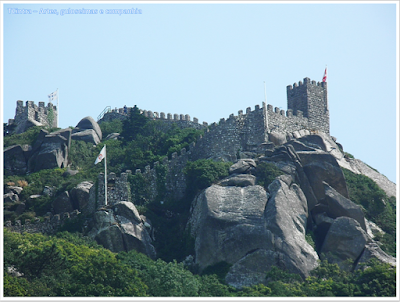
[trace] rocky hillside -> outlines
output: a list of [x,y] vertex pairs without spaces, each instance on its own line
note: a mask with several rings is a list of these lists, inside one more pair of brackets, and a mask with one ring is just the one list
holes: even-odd
[[[182,127],[145,118],[135,106],[128,119],[106,121],[99,124],[90,117],[83,118],[75,127],[64,129],[46,129],[34,126],[19,134],[6,134],[4,141],[4,213],[5,229],[14,232],[40,233],[57,236],[63,232],[80,233],[114,253],[139,252],[154,260],[170,262],[177,261],[192,273],[203,275],[216,274],[221,285],[231,287],[226,293],[243,293],[246,289],[261,285],[270,289],[275,280],[271,274],[277,270],[293,275],[296,282],[309,282],[322,263],[333,265],[347,274],[357,274],[369,261],[390,267],[396,266],[396,186],[377,171],[346,153],[336,139],[323,133],[299,132],[295,135],[287,136],[277,133],[270,133],[268,141],[233,155],[218,153],[218,158],[197,158],[196,142],[209,130]],[[108,205],[104,201],[104,169],[102,164],[94,165],[94,160],[105,143],[107,147],[108,179]],[[10,266],[4,268],[16,278],[23,278],[23,268],[16,259],[4,261]],[[234,162],[218,161],[218,159],[237,158]]]

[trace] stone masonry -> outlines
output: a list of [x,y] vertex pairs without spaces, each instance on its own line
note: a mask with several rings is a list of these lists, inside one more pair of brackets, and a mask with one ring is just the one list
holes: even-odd
[[46,107],[44,102],[39,102],[38,106],[32,101],[27,101],[25,106],[23,106],[23,101],[19,100],[18,99],[17,104],[15,118],[13,119],[9,119],[8,124],[11,125],[17,125],[15,126],[21,125],[28,120],[36,121],[41,124],[52,128],[57,127],[57,107],[51,103],[48,103]]
[[299,81],[299,85],[296,84],[287,86],[287,96],[288,108],[295,112],[301,109],[304,117],[308,118],[308,130],[320,130],[329,135],[330,134],[328,101],[327,92],[327,82],[317,83],[308,78],[304,78],[304,82]]
[[[304,81],[287,86],[288,111],[263,103],[261,107],[257,104],[253,111],[249,106],[244,113],[241,109],[237,115],[231,114],[227,119],[223,118],[217,123],[209,125],[206,123],[200,124],[197,118],[190,119],[189,115],[168,114],[142,110],[141,113],[150,119],[162,121],[165,127],[170,127],[173,122],[181,128],[193,127],[197,129],[204,129],[204,135],[191,145],[189,150],[183,149],[180,155],[174,153],[171,159],[166,158],[161,164],[154,163],[153,168],[147,166],[144,171],[136,170],[135,175],[141,174],[149,188],[146,199],[150,201],[172,198],[177,199],[184,197],[186,186],[186,180],[183,171],[187,161],[194,161],[200,159],[210,159],[235,162],[240,156],[240,152],[257,152],[272,144],[269,140],[269,133],[281,133],[289,140],[294,137],[299,137],[306,134],[323,132],[329,135],[329,115],[327,93],[327,83],[317,83],[305,77]],[[122,173],[120,180],[110,173],[109,180],[115,178],[115,187],[109,184],[109,204],[121,200],[130,200],[129,184],[126,173]],[[130,108],[119,108],[106,113],[100,121],[109,121],[116,118],[125,119]],[[99,206],[104,202],[104,174],[99,175]],[[165,179],[161,180],[157,178],[157,168],[160,164],[166,169]],[[165,187],[165,192],[159,197],[158,188]],[[160,185],[160,181],[166,182]]]

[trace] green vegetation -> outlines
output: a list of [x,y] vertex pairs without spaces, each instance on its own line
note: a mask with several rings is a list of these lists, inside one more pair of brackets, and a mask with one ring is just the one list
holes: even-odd
[[188,162],[184,172],[185,172],[187,180],[187,186],[190,191],[189,194],[194,195],[199,191],[206,188],[216,181],[220,179],[229,175],[229,167],[233,164],[229,162],[217,162],[212,160],[206,159],[201,159],[194,162]]
[[264,162],[260,162],[257,166],[256,170],[257,184],[264,187],[266,191],[268,191],[268,187],[274,180],[277,177],[284,174],[284,173],[273,164]]
[[379,188],[375,182],[369,178],[363,175],[354,173],[346,169],[342,168],[348,188],[350,200],[361,206],[367,219],[372,221],[378,225],[386,233],[381,237],[376,239],[382,243],[381,247],[384,251],[393,256],[396,257],[396,199],[394,196],[389,198],[383,190]]
[[4,136],[4,140],[3,145],[4,143],[4,148],[6,148],[13,145],[21,145],[25,144],[32,145],[36,140],[40,132],[43,127],[35,126],[30,128],[26,131],[20,134],[17,134]]
[[[4,184],[11,183],[17,184],[20,180],[27,184],[19,197],[21,202],[25,202],[27,206],[23,216],[17,216],[13,208],[5,207],[5,220],[14,221],[18,219],[24,220],[42,216],[49,212],[53,199],[64,191],[71,189],[79,183],[85,180],[96,182],[98,174],[104,171],[103,164],[94,165],[95,159],[105,144],[107,145],[107,164],[108,172],[119,174],[127,169],[131,170],[142,169],[147,165],[152,164],[157,161],[161,162],[163,158],[185,147],[196,140],[203,132],[192,128],[181,129],[173,125],[165,129],[162,122],[149,119],[140,114],[135,105],[128,119],[123,122],[119,120],[100,123],[104,136],[114,132],[120,132],[124,136],[123,140],[112,140],[104,141],[93,148],[93,144],[82,141],[72,140],[69,155],[69,160],[72,169],[76,169],[80,172],[72,177],[61,176],[66,169],[54,169],[44,170],[26,175],[15,175],[4,178]],[[26,144],[33,145],[43,127],[32,127],[22,134],[7,135],[4,139],[4,147],[19,144]],[[131,193],[136,195],[140,205],[145,205],[146,199],[145,186],[135,186]],[[55,187],[53,197],[43,196],[34,200],[30,200],[29,195],[41,195],[45,186]],[[157,177],[165,178],[165,168],[161,164],[157,169]],[[160,198],[165,190],[161,181],[159,186]],[[135,178],[130,178],[131,186],[141,181]]]
[[223,283],[224,283],[224,280],[232,265],[226,262],[226,261],[222,261],[207,267],[202,271],[202,275],[216,275],[219,281]]
[[354,159],[354,156],[351,154],[347,152],[344,152],[344,156],[348,158]]
[[[229,163],[203,159],[187,163],[184,171],[187,182],[186,196],[179,200],[168,198],[166,184],[167,170],[162,161],[166,158],[195,142],[203,132],[192,128],[181,129],[175,125],[145,118],[135,106],[125,121],[116,120],[100,123],[104,137],[113,132],[121,133],[121,139],[104,141],[96,146],[82,141],[72,141],[69,156],[72,168],[80,172],[73,176],[65,176],[66,169],[56,169],[44,170],[26,175],[15,175],[4,178],[4,188],[9,184],[23,187],[19,202],[4,203],[4,221],[20,219],[24,224],[26,219],[42,218],[50,209],[55,197],[63,192],[68,191],[84,180],[90,180],[96,183],[98,174],[103,171],[103,164],[94,165],[94,160],[106,143],[108,171],[118,174],[128,169],[134,171],[151,165],[155,170],[157,179],[156,196],[154,200],[142,174],[132,174],[127,177],[131,187],[131,196],[140,213],[151,220],[156,240],[154,244],[159,258],[155,261],[135,251],[112,253],[80,233],[86,220],[82,214],[66,223],[55,236],[13,233],[4,229],[4,296],[122,296],[165,297],[169,296],[196,297],[233,297],[352,296],[396,296],[396,271],[390,265],[373,262],[352,273],[340,270],[338,266],[323,261],[319,267],[312,272],[311,276],[303,280],[299,276],[274,267],[266,274],[265,284],[256,285],[239,290],[227,285],[224,280],[231,266],[228,262],[221,262],[206,268],[200,274],[197,265],[184,261],[188,255],[194,255],[195,242],[187,228],[191,202],[200,191],[228,175]],[[396,257],[396,198],[390,198],[370,179],[343,169],[351,200],[361,205],[367,218],[382,228],[386,233],[378,238],[384,251]],[[257,183],[266,189],[275,178],[283,173],[275,165],[262,162],[256,168]],[[33,127],[21,134],[4,136],[4,147],[16,144],[33,144],[43,127]],[[29,197],[33,195],[42,195],[45,185],[53,189],[53,196]],[[311,230],[307,230],[306,240],[315,247],[315,236]],[[13,269],[24,275],[18,277],[6,272]],[[25,202],[25,210],[16,214],[21,202]],[[152,166],[158,160],[159,166]]]
[[[83,296],[170,297],[174,296],[185,297],[289,297],[297,296],[320,297],[328,296],[381,297],[396,296],[396,270],[388,265],[373,261],[353,273],[341,271],[337,265],[325,261],[312,272],[311,276],[303,280],[296,274],[291,274],[274,266],[266,275],[267,285],[260,284],[238,290],[225,284],[222,278],[229,266],[224,262],[211,267],[201,275],[194,274],[185,268],[184,264],[176,261],[166,262],[160,259],[155,261],[135,251],[114,253],[101,247],[91,240],[81,235],[62,232],[53,237],[39,234],[19,234],[4,230],[4,297],[33,296],[69,296],[74,297]],[[10,268],[23,275],[18,277],[7,273]]]
[[113,133],[121,133],[122,131],[123,124],[122,120],[118,119],[115,119],[109,122],[103,122],[99,124],[100,128],[101,128],[103,140],[104,139],[110,134]]
[[48,122],[48,127],[49,129],[53,128],[53,124],[55,116],[54,115],[53,107],[51,105],[48,110],[47,120]]

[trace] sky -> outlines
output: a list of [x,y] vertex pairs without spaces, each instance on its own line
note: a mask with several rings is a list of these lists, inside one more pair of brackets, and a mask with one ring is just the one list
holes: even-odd
[[[244,3],[164,3],[124,2],[114,3],[78,2],[30,3],[2,2],[2,10],[2,73],[2,114],[4,122],[15,116],[16,100],[48,102],[48,94],[59,89],[59,128],[74,126],[84,117],[90,116],[96,119],[105,107],[119,108],[136,105],[141,109],[174,114],[188,114],[210,124],[249,107],[253,108],[264,101],[264,80],[266,84],[267,104],[287,110],[286,87],[307,77],[318,82],[322,80],[324,69],[328,68],[328,93],[331,133],[348,153],[363,161],[396,182],[397,153],[398,73],[398,44],[396,30],[398,26],[398,8],[394,2],[277,3],[271,2]],[[92,14],[74,13],[76,9],[92,10]],[[117,13],[122,9],[131,9],[135,14]]]

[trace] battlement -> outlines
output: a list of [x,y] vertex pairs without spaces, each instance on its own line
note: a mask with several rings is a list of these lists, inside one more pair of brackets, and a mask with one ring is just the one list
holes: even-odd
[[[172,121],[178,122],[179,121],[191,122],[191,123],[200,125],[205,127],[209,126],[207,122],[200,124],[198,118],[194,117],[192,121],[190,115],[186,114],[175,114],[160,112],[148,110],[144,110],[140,109],[141,114],[151,119],[157,120]],[[108,121],[110,116],[114,116],[114,118],[124,119],[128,117],[128,113],[133,107],[125,107],[123,108],[117,108],[113,109],[107,113],[106,112],[101,120]]]
[[314,130],[319,130],[328,134],[330,133],[329,110],[328,106],[327,83],[325,82],[320,82],[312,81],[306,77],[303,81],[299,81],[299,84],[295,83],[287,86],[287,104],[288,110],[293,110],[294,113],[301,111],[304,117],[308,118],[308,124],[307,129]]
[[46,107],[45,102],[39,102],[37,106],[33,101],[26,101],[25,106],[23,101],[19,100],[17,102],[15,117],[14,119],[9,119],[9,124],[16,124],[16,133],[20,133],[24,131],[24,123],[29,120],[40,124],[45,126],[52,127],[57,127],[57,107],[51,103],[48,103]]
[[21,220],[15,220],[14,224],[10,221],[5,221],[4,227],[14,232],[18,232],[20,233],[24,232],[31,233],[39,233],[52,234],[56,233],[59,228],[63,226],[67,222],[77,218],[80,213],[78,210],[75,210],[71,212],[66,212],[59,214],[53,215],[50,211],[43,219],[43,221],[39,218],[36,217],[33,221],[26,219],[24,224],[21,223]]
[[[131,170],[127,170],[126,172],[121,173],[120,177],[117,177],[115,173],[112,172],[107,175],[107,201],[108,205],[112,205],[119,201],[131,201],[130,187],[128,183],[128,174],[131,174]],[[104,187],[104,173],[100,173],[98,176],[98,207],[105,206]]]
[[288,85],[287,88],[287,90],[291,90],[304,86],[310,85],[323,88],[327,88],[327,82],[317,82],[313,80],[311,80],[307,77],[302,80],[304,81],[299,81],[298,84],[296,83],[293,84],[293,87],[292,85]]
[[51,103],[48,103],[46,107],[45,104],[45,102],[38,102],[38,106],[32,101],[26,101],[26,106],[23,105],[23,101],[19,100],[17,102],[16,112],[19,113],[25,112],[30,109],[32,109],[35,111],[43,112],[44,114],[48,114],[49,110],[51,109],[56,112],[57,111],[57,107]]

